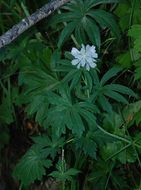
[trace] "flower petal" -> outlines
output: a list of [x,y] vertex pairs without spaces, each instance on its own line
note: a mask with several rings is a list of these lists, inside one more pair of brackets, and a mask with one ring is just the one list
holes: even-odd
[[93,62],[89,62],[89,66],[92,68],[95,68],[96,66],[97,65]]
[[77,57],[78,54],[80,54],[79,50],[75,49],[77,48],[72,48],[71,53],[74,57]]
[[79,62],[79,60],[77,59],[75,59],[71,61],[72,65],[77,65]]
[[82,67],[84,67],[86,63],[86,61],[83,57],[80,62]]

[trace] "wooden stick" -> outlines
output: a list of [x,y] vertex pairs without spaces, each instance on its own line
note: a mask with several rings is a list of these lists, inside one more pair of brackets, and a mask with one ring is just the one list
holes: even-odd
[[19,23],[15,25],[9,30],[1,36],[0,37],[0,48],[1,48],[10,43],[14,40],[21,34],[32,26],[34,25],[41,20],[45,18],[55,11],[55,10],[59,8],[66,3],[70,1],[71,0],[54,0],[46,4],[31,15],[23,19]]

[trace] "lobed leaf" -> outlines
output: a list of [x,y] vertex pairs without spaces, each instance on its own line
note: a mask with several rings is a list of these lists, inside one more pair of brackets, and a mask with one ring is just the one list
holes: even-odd
[[41,180],[42,176],[46,174],[46,172],[45,168],[47,168],[51,166],[51,161],[47,159],[41,154],[40,149],[39,149],[36,147],[29,149],[28,151],[22,158],[16,166],[13,173],[13,176],[22,181],[20,182],[25,186],[27,186],[35,181],[36,179]]

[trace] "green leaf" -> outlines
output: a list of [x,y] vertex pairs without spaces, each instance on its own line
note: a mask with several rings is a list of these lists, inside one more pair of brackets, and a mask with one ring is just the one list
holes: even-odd
[[29,184],[33,183],[35,179],[41,180],[42,176],[46,174],[46,172],[45,168],[49,168],[51,165],[51,161],[45,158],[44,156],[45,155],[40,152],[40,149],[34,146],[34,147],[29,150],[22,158],[16,166],[13,173],[13,176],[20,180],[21,180],[21,182],[24,186],[28,186]]
[[[74,73],[74,75],[70,76],[69,80],[71,80],[70,90],[71,89],[77,88],[77,86],[81,83],[79,83],[81,80],[81,72],[79,69],[79,71]],[[63,79],[65,80],[65,79],[67,76]]]
[[111,112],[112,111],[112,107],[108,100],[104,97],[106,96],[100,95],[99,94],[98,101],[100,104],[100,105],[104,111]]
[[108,131],[113,132],[111,133],[115,133],[119,135],[123,135],[122,136],[126,134],[124,132],[121,128],[124,123],[123,119],[120,114],[115,113],[117,112],[111,111],[113,112],[104,114],[103,126],[105,130],[106,129]]
[[35,114],[35,121],[37,122],[41,125],[42,125],[44,120],[45,120],[47,116],[47,112],[49,104],[48,100],[47,95],[34,95],[32,98],[32,96],[29,98],[33,99],[29,101],[31,102],[28,102],[28,104],[26,108],[26,111],[29,116],[31,116]]
[[[141,145],[141,133],[139,132],[137,132],[134,137],[134,141],[132,142],[137,142],[138,145]],[[141,149],[139,148],[137,148],[139,152],[140,153],[141,153]]]
[[87,43],[87,39],[89,39],[92,43],[98,45],[96,46],[100,48],[101,39],[100,38],[100,32],[98,20],[99,21],[103,19],[104,21],[104,25],[109,28],[117,35],[119,35],[119,28],[117,24],[113,15],[103,10],[99,10],[99,18],[90,17],[88,12],[92,11],[95,12],[94,7],[100,4],[109,3],[117,3],[117,1],[111,0],[105,0],[100,1],[88,0],[84,1],[80,0],[75,1],[73,0],[64,6],[62,8],[61,14],[57,14],[52,17],[49,26],[56,27],[56,29],[58,24],[64,23],[64,28],[61,33],[59,37],[58,47],[62,47],[61,46],[65,40],[69,38],[73,32],[77,41],[81,44],[82,43]]
[[[114,13],[118,16],[119,20],[119,24],[123,32],[124,32],[124,31],[129,29],[129,19],[132,8],[131,2],[124,1],[120,1],[120,3],[118,3],[117,7],[114,12],[116,12]],[[132,22],[133,24],[134,22],[134,18],[131,19],[133,19]]]
[[107,27],[111,29],[111,30],[115,35],[115,36],[119,38],[120,34],[120,31],[118,26],[113,15],[112,14],[107,12],[103,10],[97,9],[93,10],[95,11],[91,11],[87,14],[90,16],[94,19],[95,19],[96,22],[103,28]]
[[96,127],[96,118],[93,113],[88,111],[85,109],[84,110],[80,110],[80,113],[85,120],[88,124],[89,127],[93,129],[97,128]]
[[79,44],[82,44],[88,40],[86,40],[87,38],[86,33],[82,24],[80,22],[75,29],[75,36]]
[[76,141],[76,148],[79,149],[83,150],[85,155],[87,155],[91,157],[92,158],[96,159],[96,156],[97,146],[94,140],[90,138],[88,137],[90,136],[85,136],[87,137],[82,137]]
[[136,68],[135,73],[135,80],[140,80],[141,78],[141,59],[139,59],[135,64]]
[[100,33],[99,29],[94,20],[93,20],[89,18],[89,19],[86,17],[84,17],[82,21],[83,25],[83,27],[85,30],[89,38],[89,40],[99,48],[100,48],[100,43],[101,45],[100,38]]
[[109,80],[113,77],[117,75],[117,73],[121,71],[121,68],[117,67],[114,67],[112,68],[105,73],[100,82],[101,85],[103,85]]
[[104,94],[105,95],[119,102],[121,102],[125,104],[129,104],[128,103],[127,99],[126,99],[120,94],[116,92],[112,91],[108,91],[104,92]]
[[49,136],[46,135],[35,137],[32,138],[35,144],[34,146],[36,146],[40,148],[42,153],[44,153],[45,157],[46,156],[50,155],[52,159],[53,158],[54,159],[57,153],[64,144],[64,138],[59,138],[53,133],[50,139]]
[[72,180],[72,176],[76,176],[79,172],[80,171],[74,168],[67,169],[66,167],[66,163],[65,160],[59,160],[59,161],[56,167],[57,171],[54,171],[50,174],[49,175],[57,179],[64,181],[68,180],[70,181]]
[[141,114],[141,101],[139,101],[141,100],[137,101],[133,103],[130,104],[123,109],[122,113],[125,121],[127,122],[128,126],[128,128],[131,124],[131,127],[134,122],[138,125],[141,121],[140,112]]
[[130,51],[127,51],[121,54],[119,54],[119,57],[118,55],[116,59],[118,63],[122,68],[130,68],[132,64],[131,55]]
[[103,146],[103,149],[101,150],[102,158],[106,160],[112,158],[110,159],[115,159],[119,160],[122,164],[126,164],[127,162],[131,163],[135,162],[136,158],[137,159],[134,149],[131,147],[127,147],[127,145],[122,142],[115,142],[111,143],[106,144],[108,145]]
[[[72,101],[70,97],[70,92],[67,92],[68,89],[69,91],[68,86],[65,91],[64,89],[62,93],[61,91],[61,95],[58,95],[54,93],[50,93],[49,97],[48,95],[48,100],[50,104],[50,107],[47,114],[47,118],[45,120],[43,125],[47,128],[47,127],[51,126],[54,130],[57,136],[60,136],[61,134],[66,132],[66,128],[69,128],[72,132],[75,135],[80,137],[83,133],[85,130],[85,125],[83,120],[89,124],[90,126],[96,123],[94,114],[98,112],[98,108],[91,103],[87,102],[81,102],[72,104]],[[93,121],[93,122],[90,121],[94,120]]]
[[84,125],[80,116],[78,112],[74,110],[71,112],[71,118],[73,125],[72,132],[78,136],[79,138],[81,136],[84,131],[85,130]]
[[137,52],[141,52],[141,25],[132,25],[131,28],[130,30],[129,28],[128,35],[134,39],[134,48],[135,48]]
[[118,0],[86,0],[86,4],[88,8],[93,8],[93,7],[98,5],[101,4],[106,4],[113,3],[117,3],[120,1]]
[[68,40],[68,38],[74,30],[76,26],[77,22],[72,22],[68,24],[63,30],[60,35],[58,43],[58,44],[59,49],[65,41],[67,38]]
[[125,86],[118,84],[109,84],[111,85],[106,85],[105,87],[111,90],[118,92],[122,94],[125,94],[133,97],[137,97],[137,95],[129,88]]
[[108,173],[110,173],[110,171],[113,166],[113,162],[105,162],[104,160],[100,160],[99,158],[99,161],[94,163],[93,167],[96,169],[92,170],[92,171],[89,176],[90,181],[94,183],[93,184],[97,187],[99,187],[99,189],[103,189],[103,186],[104,188],[107,181]]
[[92,137],[95,142],[98,146],[99,148],[102,147],[103,147],[103,145],[107,144],[107,143],[115,141],[115,139],[108,135],[103,133],[103,132],[99,130],[95,130],[92,135]]

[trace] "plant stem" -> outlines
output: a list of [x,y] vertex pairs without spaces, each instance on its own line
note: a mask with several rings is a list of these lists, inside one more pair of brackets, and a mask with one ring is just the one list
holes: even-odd
[[104,129],[98,125],[97,124],[98,129],[99,129],[104,133],[112,137],[122,141],[126,142],[130,144],[131,143],[130,140],[126,139],[127,138],[121,137],[119,136],[108,132]]
[[19,190],[22,190],[23,185],[21,184],[19,188]]

